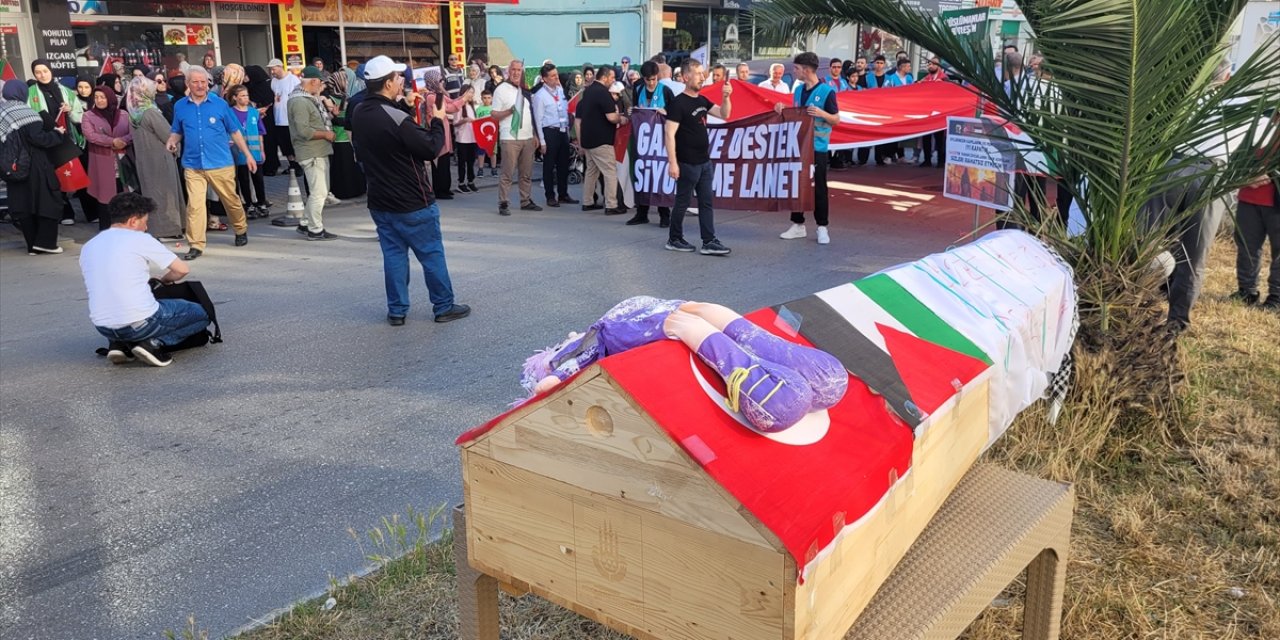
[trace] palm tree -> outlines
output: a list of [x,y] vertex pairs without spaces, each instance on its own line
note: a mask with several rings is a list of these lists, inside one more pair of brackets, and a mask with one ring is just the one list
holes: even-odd
[[[935,15],[911,9],[898,0],[766,0],[755,4],[757,24],[786,36],[803,36],[844,24],[863,23],[903,36],[939,56],[955,69],[955,75],[986,97],[998,113],[1026,132],[1075,194],[1088,223],[1084,234],[1073,239],[1057,224],[1042,224],[1034,230],[1065,257],[1075,270],[1081,305],[1080,348],[1109,354],[1106,365],[1117,380],[1115,402],[1149,408],[1169,398],[1177,378],[1176,343],[1162,325],[1158,276],[1151,267],[1158,255],[1169,249],[1188,214],[1264,175],[1276,176],[1280,152],[1258,153],[1266,141],[1275,139],[1277,120],[1267,117],[1277,108],[1280,59],[1266,57],[1264,45],[1226,81],[1216,76],[1228,48],[1228,33],[1247,0],[1027,0],[1018,2],[1035,37],[1035,45],[1052,71],[1053,82],[1006,83],[998,76],[991,49],[952,34]],[[1201,188],[1185,202],[1182,211],[1152,221],[1145,206],[1156,195],[1185,189],[1194,182]],[[1206,152],[1217,160],[1203,162]]]

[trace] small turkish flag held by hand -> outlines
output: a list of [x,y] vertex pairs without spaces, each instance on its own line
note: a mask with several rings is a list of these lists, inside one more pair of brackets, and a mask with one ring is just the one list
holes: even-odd
[[497,124],[491,116],[486,118],[475,120],[471,122],[478,147],[490,156],[494,156],[498,135]]

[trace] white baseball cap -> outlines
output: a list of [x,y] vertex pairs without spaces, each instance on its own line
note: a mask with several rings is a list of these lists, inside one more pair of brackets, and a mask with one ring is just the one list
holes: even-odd
[[397,63],[387,56],[383,55],[379,55],[374,57],[364,64],[364,79],[368,80],[379,79],[387,76],[394,72],[408,73],[408,69],[407,65],[401,63]]
[[273,67],[283,67],[284,65],[280,59],[274,58],[267,63],[267,68],[269,69]]

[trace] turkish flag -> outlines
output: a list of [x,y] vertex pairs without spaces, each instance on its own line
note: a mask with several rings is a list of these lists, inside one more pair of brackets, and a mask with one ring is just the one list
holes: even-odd
[[491,116],[486,118],[475,120],[471,123],[478,147],[490,156],[494,156],[498,135],[498,126],[495,120]]

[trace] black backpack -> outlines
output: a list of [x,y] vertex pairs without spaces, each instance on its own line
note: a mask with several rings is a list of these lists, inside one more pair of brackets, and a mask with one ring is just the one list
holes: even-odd
[[14,183],[26,181],[30,175],[31,159],[29,150],[21,130],[13,128],[0,146],[0,177],[7,183]]
[[[197,332],[175,345],[167,346],[166,351],[170,352],[196,348],[212,343],[222,343],[222,339],[214,305],[200,281],[189,281],[165,284],[153,277],[149,282],[155,299],[181,299],[197,303],[204,309],[210,320],[213,328],[212,333],[208,329]],[[101,356],[107,356],[108,348],[99,348],[95,352]]]

